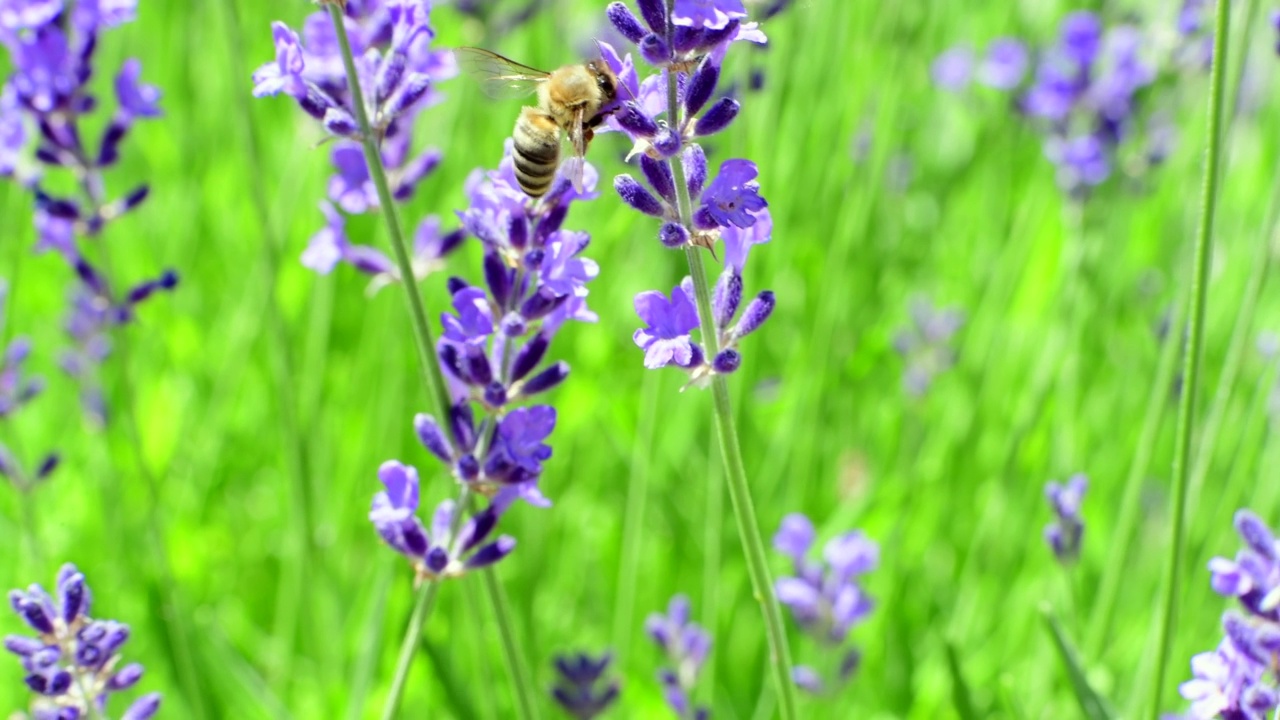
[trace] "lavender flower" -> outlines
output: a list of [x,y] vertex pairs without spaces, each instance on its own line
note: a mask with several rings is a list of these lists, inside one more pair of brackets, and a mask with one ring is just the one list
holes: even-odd
[[[330,154],[335,171],[328,184],[328,202],[320,205],[326,221],[301,256],[303,265],[325,275],[341,261],[372,277],[371,290],[400,280],[397,268],[379,249],[350,243],[344,231],[345,218],[335,207],[350,215],[377,212],[380,204],[361,149],[352,96],[341,57],[339,45],[327,13],[323,9],[307,16],[300,35],[280,21],[272,25],[277,57],[254,72],[254,96],[288,95],[337,139]],[[368,114],[378,139],[393,198],[399,203],[411,199],[422,182],[434,172],[442,158],[436,147],[413,152],[413,126],[421,111],[441,101],[435,84],[458,73],[452,52],[430,48],[435,34],[429,23],[429,4],[418,0],[376,0],[346,4],[347,23]],[[457,231],[441,234],[439,219],[428,215],[419,226],[413,265],[414,280],[420,280],[440,267],[442,259],[458,245],[464,235]]]
[[665,653],[668,665],[659,671],[658,678],[663,687],[664,698],[677,717],[683,720],[704,720],[709,717],[709,709],[704,706],[694,706],[690,696],[697,683],[697,679],[711,649],[711,638],[707,631],[690,619],[691,610],[688,598],[683,595],[677,595],[670,600],[667,614],[653,613],[646,619],[645,626],[646,633]]
[[903,375],[903,386],[909,396],[922,397],[929,389],[937,377],[955,364],[956,356],[952,343],[953,337],[964,324],[964,316],[960,311],[950,308],[938,308],[926,297],[913,298],[910,305],[911,322],[897,333],[893,342],[894,348],[903,358],[906,364]]
[[604,680],[613,656],[606,652],[597,659],[586,653],[579,653],[556,657],[554,665],[559,677],[551,692],[553,699],[569,716],[582,720],[590,720],[604,714],[617,699],[620,693],[618,680]]
[[[631,56],[620,57],[611,46],[601,47],[625,90],[619,97],[632,97],[615,111],[607,124],[631,136],[644,182],[626,173],[615,178],[614,187],[621,198],[635,210],[660,220],[658,236],[664,248],[714,247],[717,241],[724,241],[726,267],[717,284],[712,312],[716,337],[694,342],[692,332],[700,326],[691,278],[687,279],[668,296],[650,290],[635,297],[635,310],[646,326],[634,332],[634,341],[645,353],[644,365],[651,369],[674,365],[689,374],[691,384],[702,385],[715,375],[735,372],[742,363],[738,343],[766,320],[774,308],[774,295],[766,290],[750,302],[735,323],[743,292],[743,273],[750,246],[770,241],[773,224],[761,193],[756,164],[746,159],[724,160],[714,178],[709,177],[706,155],[695,140],[725,129],[741,109],[738,101],[728,96],[712,101],[720,75],[720,64],[729,44],[736,40],[765,41],[754,23],[741,24],[745,14],[737,3],[676,3],[670,35],[674,48],[666,48],[667,20],[662,3],[648,2],[639,5],[646,27],[621,3],[610,4],[607,16],[621,34],[639,45],[642,56],[650,63],[680,74],[680,126],[670,128],[662,72],[638,82]],[[679,205],[682,194],[696,202],[690,218],[681,218]],[[677,187],[673,162],[679,161],[685,187]]]
[[1087,489],[1087,478],[1082,474],[1075,474],[1063,485],[1052,481],[1046,485],[1046,496],[1056,519],[1045,528],[1045,538],[1057,559],[1064,564],[1073,562],[1078,558],[1084,530],[1081,509],[1084,495]]
[[[1159,125],[1143,130],[1148,123],[1140,113],[1143,94],[1155,81],[1156,68],[1147,58],[1150,41],[1138,27],[1123,23],[1106,28],[1095,14],[1083,10],[1064,17],[1055,42],[1032,51],[1015,38],[1002,38],[991,43],[976,72],[978,79],[990,87],[1015,94],[1018,110],[1044,134],[1045,155],[1057,168],[1058,185],[1074,199],[1083,199],[1114,174],[1126,145],[1145,134],[1158,132]],[[960,58],[943,55],[935,65],[937,69],[945,58],[958,68],[944,71],[938,83],[948,90],[967,84],[968,68],[959,68]],[[1167,153],[1168,133],[1150,140],[1159,145],[1142,167],[1156,166]],[[1031,81],[1024,89],[1022,85],[1032,54],[1037,58]]]
[[[102,714],[111,694],[131,689],[142,678],[143,668],[137,662],[122,666],[119,651],[129,637],[129,626],[110,620],[95,620],[89,616],[92,596],[83,576],[74,565],[67,563],[59,572],[54,597],[37,584],[24,591],[12,590],[8,596],[13,610],[37,636],[7,635],[4,640],[5,648],[20,658],[25,672],[24,682],[37,696],[33,703],[33,718],[55,718],[59,720],[90,717],[90,703]],[[141,696],[120,716],[122,720],[145,720],[155,715],[161,705],[159,692]]]
[[[44,384],[41,378],[27,372],[24,366],[32,350],[31,342],[26,337],[19,337],[0,347],[0,423],[11,423],[20,410],[37,398],[43,390]],[[29,490],[37,483],[46,479],[56,470],[61,457],[56,453],[49,453],[40,459],[33,470],[28,471],[13,453],[0,442],[0,476],[9,479],[19,490]],[[0,336],[4,331],[3,322],[8,291],[7,284],[0,278]]]
[[815,694],[833,692],[851,679],[860,663],[861,654],[856,647],[847,644],[849,632],[868,617],[874,606],[871,600],[859,584],[859,577],[878,566],[879,550],[876,543],[855,530],[833,538],[824,545],[822,563],[811,560],[808,555],[816,540],[816,533],[812,523],[805,515],[796,513],[785,516],[773,540],[774,548],[792,560],[795,577],[779,577],[775,586],[779,601],[789,607],[793,616],[804,632],[817,641],[826,655],[834,660],[834,669],[828,678],[812,666],[798,665],[793,669],[793,680],[798,687]]
[[1191,661],[1193,678],[1181,684],[1179,693],[1191,703],[1189,717],[1201,720],[1220,717],[1226,720],[1265,720],[1280,704],[1280,692],[1271,671],[1280,659],[1280,557],[1280,544],[1264,522],[1248,510],[1239,510],[1235,516],[1235,527],[1246,545],[1233,560],[1218,557],[1209,562],[1212,588],[1217,594],[1238,599],[1243,612],[1229,609],[1222,617],[1224,636],[1216,650],[1195,655]]
[[498,517],[497,508],[491,506],[469,518],[455,534],[453,528],[456,506],[452,500],[443,501],[434,512],[429,532],[416,515],[419,501],[419,481],[416,469],[394,461],[387,461],[379,468],[379,478],[385,489],[374,496],[369,518],[379,535],[388,545],[411,561],[419,581],[458,577],[469,571],[496,563],[512,551],[517,541],[505,534],[490,542],[485,543],[495,528]]
[[[178,276],[170,269],[153,278],[124,288],[84,258],[78,242],[99,238],[108,223],[138,208],[150,194],[148,185],[139,185],[112,199],[107,193],[103,172],[118,162],[125,141],[137,121],[161,117],[159,89],[143,83],[141,63],[128,58],[114,74],[115,109],[95,145],[86,144],[83,123],[97,109],[105,106],[90,92],[89,81],[95,73],[96,52],[105,31],[134,19],[137,2],[63,4],[62,0],[21,1],[0,9],[0,40],[12,57],[16,70],[0,91],[0,176],[13,176],[32,190],[35,202],[36,252],[52,251],[64,258],[77,277],[67,326],[74,346],[63,356],[64,369],[81,381],[85,409],[96,422],[106,420],[102,397],[90,368],[106,358],[105,341],[86,345],[90,337],[99,337],[107,328],[132,322],[137,305],[158,292],[174,289]],[[79,197],[53,195],[43,188],[39,170],[21,171],[18,158],[31,140],[25,125],[40,128],[33,155],[43,171],[62,171],[82,189]]]
[[973,52],[970,48],[963,46],[958,46],[949,49],[940,54],[934,61],[931,67],[931,76],[934,83],[944,90],[955,92],[961,91],[967,88],[972,80],[974,69],[974,57]]

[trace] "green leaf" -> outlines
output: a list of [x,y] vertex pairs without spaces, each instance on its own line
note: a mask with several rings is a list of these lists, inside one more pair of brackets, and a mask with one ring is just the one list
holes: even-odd
[[952,697],[954,706],[957,712],[963,720],[975,720],[983,716],[975,707],[970,688],[964,676],[959,657],[954,644],[950,639],[944,643],[948,667],[952,680]]
[[1075,647],[1067,636],[1051,609],[1043,605],[1041,611],[1070,680],[1075,695],[1085,716],[1091,720],[1114,720],[1114,712],[1104,698],[1095,691],[1090,684]]

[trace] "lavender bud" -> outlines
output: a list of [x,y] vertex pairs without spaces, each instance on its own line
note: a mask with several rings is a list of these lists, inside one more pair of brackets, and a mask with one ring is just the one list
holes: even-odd
[[542,360],[549,346],[549,341],[544,333],[539,332],[517,352],[512,365],[511,376],[513,381],[523,380]]
[[36,639],[18,635],[9,635],[4,638],[3,645],[5,649],[14,654],[24,657],[31,656],[45,648],[44,644]]
[[22,598],[13,604],[17,611],[32,629],[41,634],[52,634],[54,630],[53,622],[46,613],[42,604],[26,598]]
[[440,257],[444,257],[452,252],[466,239],[467,235],[465,230],[459,228],[447,234],[440,240],[438,253]]
[[639,43],[647,33],[632,12],[621,2],[613,2],[606,8],[606,15],[617,31],[633,43]]
[[398,118],[424,97],[431,86],[431,77],[422,73],[416,73],[409,76],[400,89],[388,101],[380,113],[380,123],[388,124]]
[[452,406],[450,410],[450,423],[454,437],[461,449],[469,451],[474,447],[475,439],[474,421],[470,405],[464,400]]
[[562,305],[566,300],[568,296],[549,296],[540,291],[534,293],[521,304],[520,314],[528,320],[532,321],[542,318]]
[[500,325],[501,332],[507,337],[512,338],[519,337],[525,334],[529,328],[523,317],[515,312],[511,312],[502,318]]
[[700,118],[695,121],[695,133],[700,136],[712,135],[725,129],[736,117],[741,107],[739,102],[731,98],[726,97],[719,100]]
[[75,269],[77,274],[93,294],[100,296],[107,296],[107,288],[105,280],[97,271],[82,258],[76,258]]
[[637,181],[629,175],[624,174],[616,177],[614,183],[615,189],[623,200],[632,207],[642,213],[657,217],[664,217],[665,211],[660,201],[656,198]]
[[541,268],[545,259],[545,251],[541,248],[535,248],[525,253],[524,266],[531,268]]
[[702,33],[699,43],[699,48],[709,48],[720,45],[728,41],[737,34],[740,25],[740,21],[736,19],[731,19],[723,28],[717,29],[709,29]]
[[671,48],[659,35],[651,33],[643,38],[639,46],[641,54],[646,61],[652,65],[661,66],[668,64],[672,58]]
[[485,567],[494,564],[510,553],[516,545],[515,539],[505,535],[500,537],[497,541],[483,547],[472,555],[465,563],[467,568],[474,569]]
[[719,226],[715,219],[708,208],[704,206],[694,211],[693,220],[693,224],[695,228],[706,231],[713,230]]
[[425,559],[427,567],[433,572],[438,573],[444,570],[448,565],[449,557],[448,553],[444,548],[438,547],[434,547],[426,554]]
[[739,367],[741,363],[741,357],[739,353],[732,349],[725,349],[716,355],[713,361],[712,366],[715,372],[722,374],[729,374],[735,372]]
[[44,459],[36,471],[35,478],[38,481],[48,478],[56,469],[60,463],[60,456],[56,453],[49,453]]
[[57,149],[45,145],[41,145],[36,148],[34,155],[38,161],[47,165],[56,166],[65,166],[62,157]]
[[462,358],[463,379],[472,385],[486,385],[493,380],[492,369],[483,348],[468,346]]
[[634,101],[628,101],[614,113],[614,117],[620,126],[631,135],[646,138],[652,138],[658,133],[658,127],[654,120],[642,111]]
[[709,99],[715,88],[719,78],[719,69],[708,56],[700,64],[690,79],[685,95],[686,116],[690,117],[697,114]]
[[457,346],[451,343],[443,343],[439,348],[438,353],[442,366],[452,374],[455,378],[466,381],[461,366],[461,357],[459,352]]
[[1260,518],[1248,510],[1239,510],[1235,516],[1235,523],[1236,529],[1249,547],[1266,559],[1273,562],[1277,561],[1276,541],[1270,530]]
[[683,226],[677,223],[671,222],[667,222],[662,225],[659,232],[659,238],[661,242],[665,247],[674,249],[682,247],[688,244],[690,240],[690,235],[688,230]]
[[673,42],[676,52],[683,54],[689,53],[697,49],[705,44],[704,39],[706,33],[700,27],[696,28],[689,26],[676,26],[674,29]]
[[143,674],[143,667],[137,663],[131,663],[118,671],[109,679],[107,687],[112,691],[121,691],[126,690],[134,686],[141,678]]
[[535,376],[525,383],[521,391],[524,396],[530,396],[547,391],[557,386],[567,378],[570,369],[568,363],[561,361],[552,365]]
[[473,455],[466,455],[457,462],[456,471],[459,477],[465,481],[472,481],[479,477],[481,469],[479,463]]
[[672,204],[676,203],[674,181],[670,166],[665,162],[653,159],[647,155],[641,155],[640,160],[641,169],[650,184],[667,202]]
[[441,428],[431,416],[424,414],[417,414],[414,418],[414,427],[420,441],[424,447],[446,464],[452,464],[453,454],[450,445]]
[[690,343],[691,351],[689,362],[680,366],[691,369],[702,366],[705,362],[705,354],[699,344],[695,343]]
[[663,128],[653,141],[654,148],[664,159],[673,157],[679,153],[682,147],[682,139],[678,133],[668,128]]
[[59,603],[63,621],[69,624],[75,621],[80,615],[84,608],[85,598],[85,589],[84,576],[77,572],[64,582],[59,583]]
[[545,213],[539,221],[535,230],[533,240],[535,245],[540,246],[545,244],[550,235],[560,229],[569,209],[567,204],[556,204]]
[[159,710],[161,703],[161,697],[160,693],[150,693],[139,698],[127,708],[124,714],[120,716],[120,720],[150,720]]
[[78,220],[81,216],[78,204],[74,201],[50,196],[37,188],[35,192],[35,204],[37,209],[53,217],[68,220]]
[[483,272],[490,292],[499,307],[505,308],[510,298],[510,293],[513,280],[511,272],[496,252],[487,252],[483,259]]
[[325,113],[322,120],[323,125],[328,132],[338,137],[359,138],[359,126],[352,116],[344,110],[336,108],[330,108]]
[[407,62],[407,57],[403,51],[397,50],[388,53],[379,67],[375,81],[375,102],[381,104],[397,90],[403,77]]
[[775,306],[775,297],[771,291],[764,291],[749,303],[733,332],[735,338],[745,337],[760,327],[770,316]]
[[722,330],[726,328],[733,319],[739,307],[743,293],[743,284],[741,276],[732,268],[722,273],[714,289],[712,303],[713,318],[717,328]]
[[524,249],[528,244],[529,234],[527,220],[524,216],[513,216],[510,221],[508,242],[513,247],[517,249]]
[[446,281],[446,287],[448,292],[451,296],[469,288],[469,284],[464,280],[456,276],[451,276]]
[[104,168],[114,164],[119,159],[119,147],[132,125],[124,120],[118,118],[109,124],[103,136],[100,146],[99,154],[96,163],[99,168]]
[[506,404],[508,397],[507,391],[505,387],[501,382],[493,381],[486,386],[484,392],[484,397],[485,403],[491,407],[499,408]]
[[149,186],[144,184],[136,188],[127,195],[124,199],[122,207],[122,211],[126,211],[133,210],[146,200],[149,195]]
[[663,34],[667,32],[667,18],[664,0],[637,0],[637,4],[640,10],[641,14],[649,28],[655,33]]
[[700,146],[696,144],[691,144],[683,152],[681,158],[691,196],[696,197],[700,195],[707,177],[707,163],[705,154]]

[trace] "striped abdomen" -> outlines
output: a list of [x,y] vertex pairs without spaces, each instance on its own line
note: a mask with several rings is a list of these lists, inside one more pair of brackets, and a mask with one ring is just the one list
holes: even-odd
[[556,174],[560,153],[560,128],[550,114],[534,107],[524,107],[515,125],[513,135],[515,175],[522,190],[531,197],[538,198],[548,191]]

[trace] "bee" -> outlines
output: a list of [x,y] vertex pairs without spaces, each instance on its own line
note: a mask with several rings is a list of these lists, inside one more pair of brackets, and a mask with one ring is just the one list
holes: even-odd
[[538,106],[523,106],[513,129],[515,175],[522,190],[532,198],[541,198],[550,188],[560,164],[562,133],[567,135],[573,147],[572,164],[566,163],[566,171],[577,190],[582,188],[583,158],[597,126],[607,117],[606,110],[616,98],[619,84],[616,76],[603,59],[565,66],[551,72],[540,71],[481,48],[465,47],[454,51],[460,65],[481,82],[482,88],[490,97],[501,99],[537,93]]

